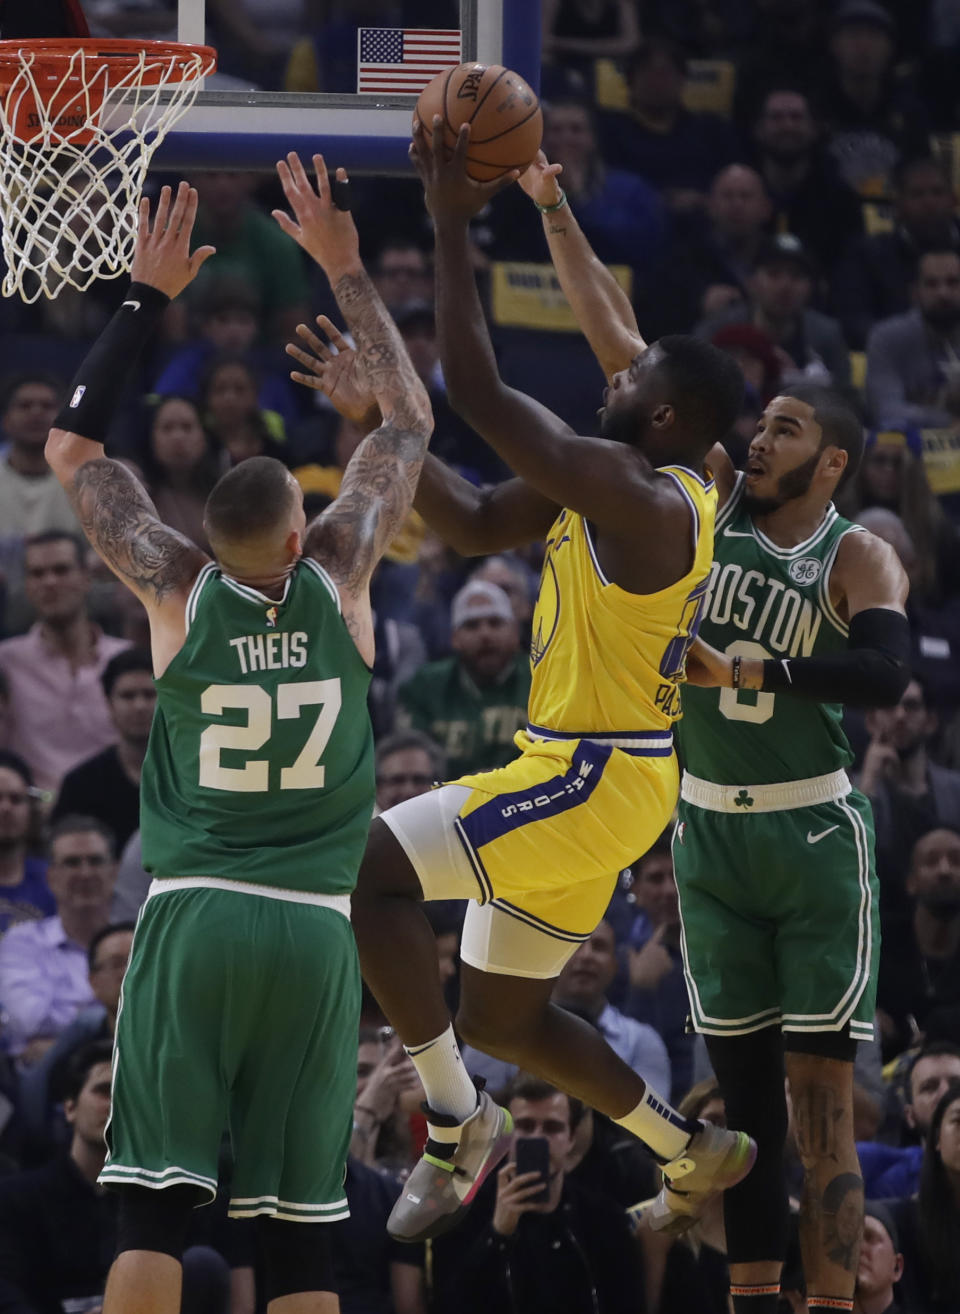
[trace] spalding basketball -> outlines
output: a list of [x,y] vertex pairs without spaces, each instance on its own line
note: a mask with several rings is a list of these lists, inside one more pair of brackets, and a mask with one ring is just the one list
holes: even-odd
[[466,171],[476,181],[488,181],[514,169],[524,170],[534,159],[540,146],[542,134],[542,114],[537,96],[523,78],[503,66],[469,63],[441,72],[424,89],[417,102],[414,121],[422,124],[427,142],[431,141],[434,116],[438,114],[444,119],[444,140],[448,150],[453,151],[461,125],[467,121],[472,125]]

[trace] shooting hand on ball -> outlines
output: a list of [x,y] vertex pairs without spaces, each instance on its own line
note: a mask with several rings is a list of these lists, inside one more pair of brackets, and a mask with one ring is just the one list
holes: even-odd
[[447,220],[467,221],[476,214],[499,192],[519,178],[519,170],[512,170],[489,182],[479,182],[469,177],[467,170],[470,130],[469,123],[461,127],[454,150],[450,154],[444,144],[444,127],[442,117],[436,114],[433,121],[431,138],[427,140],[421,124],[415,124],[410,156],[424,185],[427,209],[437,223]]

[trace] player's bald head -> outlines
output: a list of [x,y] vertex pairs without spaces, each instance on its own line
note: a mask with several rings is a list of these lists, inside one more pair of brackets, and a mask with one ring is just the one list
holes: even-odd
[[282,543],[290,532],[298,513],[302,513],[302,495],[298,484],[284,465],[272,457],[256,456],[241,462],[223,475],[211,491],[205,507],[204,524],[212,548],[219,559],[236,560],[238,556],[261,551]]

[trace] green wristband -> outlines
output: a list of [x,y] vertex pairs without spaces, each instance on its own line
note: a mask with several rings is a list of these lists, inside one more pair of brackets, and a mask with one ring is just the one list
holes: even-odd
[[558,201],[550,205],[542,205],[534,201],[535,206],[540,213],[545,214],[554,212],[564,207],[567,203],[567,198],[566,194],[562,188],[559,188],[560,194]]

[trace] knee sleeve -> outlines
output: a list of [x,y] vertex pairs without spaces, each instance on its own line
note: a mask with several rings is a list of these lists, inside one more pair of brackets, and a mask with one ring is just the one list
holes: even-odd
[[328,1225],[317,1223],[300,1223],[261,1217],[258,1221],[263,1272],[265,1303],[286,1296],[312,1292],[335,1291],[330,1235]]
[[180,1314],[230,1314],[230,1269],[226,1261],[216,1250],[204,1245],[195,1245],[186,1249],[183,1255],[183,1283]]
[[784,1087],[783,1044],[779,1028],[771,1027],[740,1037],[707,1037],[708,1052],[724,1098],[728,1126],[747,1133],[757,1142],[758,1154],[754,1168],[742,1182],[724,1193],[724,1214],[729,1262],[736,1263],[782,1260],[786,1251],[788,1222],[788,1200],[784,1164],[784,1146],[787,1128],[787,1114]]
[[179,1184],[159,1189],[154,1189],[131,1184],[115,1187],[120,1196],[117,1247],[117,1254],[131,1250],[142,1250],[169,1255],[178,1261],[182,1260],[185,1237],[193,1210],[205,1193],[192,1186]]

